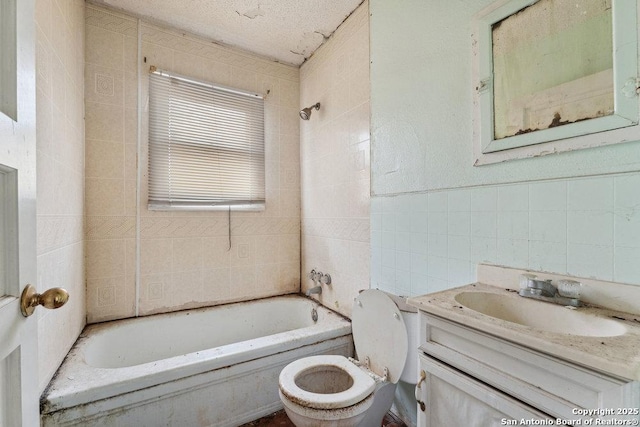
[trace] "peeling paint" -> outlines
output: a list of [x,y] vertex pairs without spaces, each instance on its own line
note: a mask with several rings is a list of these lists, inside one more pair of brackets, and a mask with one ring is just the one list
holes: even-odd
[[258,5],[258,7],[251,9],[247,10],[246,12],[242,13],[237,10],[235,12],[240,16],[242,16],[252,20],[257,18],[259,16],[264,16],[266,15],[265,11],[264,11],[260,9],[260,5]]
[[324,34],[323,32],[315,30],[314,33],[322,35],[323,39],[323,43],[327,41],[330,37],[332,33],[329,33],[329,35]]
[[[345,16],[349,16],[360,4],[362,0],[344,0],[328,2],[323,0],[267,2],[263,0],[251,1],[240,0],[191,2],[190,7],[185,8],[182,1],[160,0],[154,2],[134,0],[92,0],[93,3],[120,11],[149,23],[217,42],[226,47],[233,47],[257,54],[261,58],[287,65],[298,67],[318,48],[334,29],[340,26]],[[297,46],[305,31],[312,32],[317,30],[320,34],[316,35],[315,44],[307,46],[302,44]],[[304,53],[300,56],[289,51],[303,52],[304,47]]]
[[[570,120],[562,120],[560,113],[555,112],[553,118],[551,122],[546,128],[551,128],[560,126],[568,124],[576,123],[594,118],[603,117],[607,115],[604,111],[600,110],[594,115],[587,117],[580,118],[572,121]],[[516,131],[515,135],[519,135],[528,133],[540,130],[547,129],[545,128],[528,128]],[[570,149],[566,151],[571,151]]]
[[296,49],[289,51],[294,54],[303,56],[306,58],[310,56],[313,52],[327,40],[322,32],[316,31],[312,31],[308,32],[304,32],[301,38],[297,44]]
[[332,31],[327,34],[318,30],[314,31],[314,33],[317,33],[323,36],[323,41],[317,46],[313,50],[311,54],[307,57],[305,57],[305,62],[311,58],[317,49],[330,39],[333,34],[353,15],[364,2],[366,0],[362,0],[351,12],[347,14],[337,27]]

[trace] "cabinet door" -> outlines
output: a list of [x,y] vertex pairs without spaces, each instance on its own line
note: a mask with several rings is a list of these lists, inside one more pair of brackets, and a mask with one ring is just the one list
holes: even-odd
[[538,411],[531,407],[432,358],[425,355],[420,355],[420,369],[426,373],[425,380],[420,383],[417,395],[420,401],[424,402],[424,411],[418,403],[418,427],[447,427],[454,426],[477,427],[486,427],[510,425],[520,425],[521,420],[553,419],[547,415]]

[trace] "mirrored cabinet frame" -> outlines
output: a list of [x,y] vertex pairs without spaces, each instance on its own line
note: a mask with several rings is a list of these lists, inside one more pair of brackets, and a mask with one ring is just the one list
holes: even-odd
[[474,166],[579,149],[638,140],[640,139],[639,109],[638,46],[639,33],[636,0],[612,0],[613,84],[613,114],[498,139],[494,138],[494,99],[493,50],[492,30],[495,24],[538,2],[540,0],[499,0],[475,15],[472,24],[473,67],[472,72],[474,111],[473,135],[474,153]]

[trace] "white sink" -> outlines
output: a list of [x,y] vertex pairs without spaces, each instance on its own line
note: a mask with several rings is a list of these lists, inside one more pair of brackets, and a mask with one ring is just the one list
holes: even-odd
[[565,307],[513,295],[505,295],[486,292],[471,292],[458,293],[454,298],[458,303],[472,310],[494,318],[544,331],[556,333],[580,336],[605,337],[619,336],[626,332],[625,326],[618,322],[598,316],[582,312],[578,309],[573,310]]

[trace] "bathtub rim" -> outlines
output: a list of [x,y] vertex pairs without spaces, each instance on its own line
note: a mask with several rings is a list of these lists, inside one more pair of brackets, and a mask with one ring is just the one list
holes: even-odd
[[[232,366],[227,369],[210,371],[140,390],[89,403],[42,414],[41,419],[43,427],[97,425],[96,421],[111,416],[119,417],[123,410],[128,411],[140,406],[147,406],[159,400],[171,399],[175,396],[197,390],[204,390],[211,386],[222,386],[224,391],[230,382],[249,377],[260,380],[264,371],[276,365],[283,367],[295,360],[315,354],[341,354],[346,357],[353,356],[353,342],[350,334],[269,356],[263,359],[257,359]],[[282,403],[277,393],[277,376],[272,381],[273,388],[264,389],[276,392],[274,398],[269,404],[258,407],[250,407],[244,406],[240,412],[229,414],[225,411],[225,418],[214,423],[211,427],[232,427],[246,424],[283,408]]]
[[[225,306],[247,304],[262,301],[284,299],[294,299],[311,304],[317,310],[324,310],[327,315],[327,321],[309,326],[227,345],[127,367],[115,368],[101,368],[88,365],[84,360],[83,349],[89,342],[91,330],[94,326],[117,322],[135,322],[138,318],[132,318],[87,325],[42,394],[41,401],[41,415],[156,386],[199,374],[258,359],[274,354],[292,350],[335,338],[351,335],[351,323],[348,318],[322,305],[317,301],[299,294],[290,294],[208,307],[201,307],[178,312],[158,314],[144,317],[162,316],[194,310],[213,310]],[[119,379],[113,380],[117,372]]]
[[[87,338],[87,335],[108,333],[111,331],[106,331],[114,322],[122,323],[126,328],[130,323],[147,322],[155,318],[170,317],[177,317],[192,314],[198,315],[198,311],[221,310],[232,308],[236,306],[265,303],[271,300],[279,300],[294,301],[298,303],[306,301],[314,308],[322,307],[327,314],[331,313],[336,315],[351,323],[350,319],[342,314],[328,307],[322,306],[319,301],[300,293],[293,293],[291,294],[277,295],[267,296],[250,300],[231,301],[211,306],[201,306],[182,309],[169,312],[153,313],[134,317],[94,323],[86,325],[74,345],[82,338]],[[137,363],[129,366],[98,366],[85,360],[86,364],[93,368],[116,369],[139,366],[148,362]],[[196,353],[205,350],[197,350],[186,354]],[[149,363],[155,362],[162,359],[148,361]],[[183,356],[181,355],[164,358],[165,360],[172,357]],[[316,322],[313,324],[307,326],[314,326]]]

